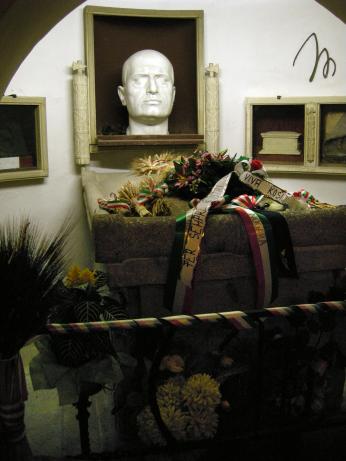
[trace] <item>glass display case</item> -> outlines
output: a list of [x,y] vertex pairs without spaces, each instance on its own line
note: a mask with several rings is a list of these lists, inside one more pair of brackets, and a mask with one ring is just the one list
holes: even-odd
[[297,173],[346,174],[346,97],[308,97],[286,98],[279,97],[275,98],[246,98],[246,155],[264,161],[268,171]]
[[0,182],[5,181],[36,179],[48,176],[48,161],[47,152],[46,127],[45,98],[33,97],[4,97],[0,99]]

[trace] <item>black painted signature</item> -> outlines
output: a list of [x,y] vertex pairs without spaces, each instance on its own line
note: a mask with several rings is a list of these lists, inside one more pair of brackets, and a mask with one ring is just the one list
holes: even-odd
[[334,59],[330,57],[328,50],[324,48],[319,52],[319,46],[317,37],[316,33],[312,33],[304,42],[297,53],[295,57],[293,62],[293,66],[294,66],[298,56],[306,44],[310,39],[314,39],[315,47],[315,62],[313,70],[310,76],[309,80],[311,83],[314,79],[318,66],[320,60],[323,54],[326,58],[326,60],[322,70],[323,77],[326,78],[328,77],[330,70],[330,65],[333,64],[333,71],[332,76],[334,76],[336,71],[336,63]]

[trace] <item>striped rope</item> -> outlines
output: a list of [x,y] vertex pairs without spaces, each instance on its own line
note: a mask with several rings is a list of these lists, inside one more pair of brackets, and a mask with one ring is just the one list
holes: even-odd
[[239,330],[249,329],[254,328],[256,319],[259,312],[269,316],[273,315],[275,316],[288,317],[298,310],[306,314],[317,314],[323,310],[336,311],[346,311],[346,301],[331,301],[314,304],[303,304],[291,306],[266,308],[260,311],[252,311],[248,312],[238,311],[189,315],[180,315],[157,318],[130,319],[122,320],[92,322],[61,324],[53,323],[47,325],[48,332],[55,334],[87,333],[120,329],[153,328],[166,324],[179,328],[182,327],[189,327],[197,321],[205,323],[210,322],[227,321]]

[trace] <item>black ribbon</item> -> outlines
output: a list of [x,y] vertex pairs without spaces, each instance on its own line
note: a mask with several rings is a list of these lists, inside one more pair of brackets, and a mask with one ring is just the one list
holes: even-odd
[[288,224],[284,216],[278,212],[263,210],[257,210],[267,218],[271,226],[275,245],[275,258],[279,277],[283,277],[298,278],[298,274],[295,259],[294,251],[290,233]]

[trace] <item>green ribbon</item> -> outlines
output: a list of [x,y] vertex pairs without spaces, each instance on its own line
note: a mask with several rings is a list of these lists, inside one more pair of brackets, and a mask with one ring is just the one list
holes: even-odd
[[167,281],[164,296],[164,305],[168,310],[172,311],[176,287],[177,280],[181,269],[181,262],[183,249],[184,245],[185,235],[186,217],[185,213],[176,218],[176,227],[175,236],[169,260],[169,267],[167,277]]

